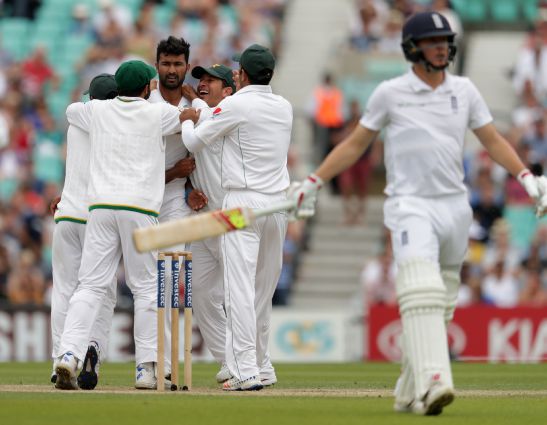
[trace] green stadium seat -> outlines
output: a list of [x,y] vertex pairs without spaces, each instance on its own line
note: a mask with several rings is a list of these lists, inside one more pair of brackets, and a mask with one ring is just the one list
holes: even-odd
[[519,0],[493,0],[490,4],[491,9],[491,13],[494,20],[504,22],[516,22],[519,18]]
[[455,10],[463,21],[484,21],[487,17],[487,12],[488,0],[451,0]]
[[175,12],[175,9],[170,5],[165,5],[161,6],[156,6],[154,10],[154,19],[155,23],[158,27],[165,28],[169,26],[171,19]]
[[511,244],[517,248],[523,250],[528,248],[535,234],[538,225],[538,221],[535,215],[534,208],[531,206],[505,206],[503,214],[511,229]]
[[378,85],[380,81],[367,81],[351,77],[341,78],[339,82],[339,85],[345,97],[346,103],[348,103],[352,100],[357,100],[363,109],[372,93]]
[[522,12],[525,18],[529,21],[534,21],[537,19],[538,15],[538,0],[521,0],[521,4]]
[[6,18],[1,21],[0,26],[0,43],[16,60],[20,60],[27,56],[28,49],[28,37],[30,25],[30,21],[20,18]]
[[17,189],[18,185],[18,180],[14,178],[2,178],[0,181],[0,201],[8,202],[10,200]]
[[367,79],[382,80],[393,78],[402,74],[408,70],[408,64],[403,59],[395,58],[385,58],[368,56],[364,62],[364,66],[366,73]]

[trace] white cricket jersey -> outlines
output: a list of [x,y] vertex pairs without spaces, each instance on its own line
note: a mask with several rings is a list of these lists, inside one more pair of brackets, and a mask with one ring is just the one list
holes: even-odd
[[372,94],[360,123],[364,127],[377,131],[386,126],[385,145],[385,163],[387,174],[387,185],[385,192],[388,196],[407,195],[430,197],[460,193],[465,193],[463,162],[464,136],[467,128],[477,129],[493,121],[493,119],[484,100],[477,89],[468,78],[452,75],[446,72],[444,83],[434,90],[410,71],[404,75],[381,83]]
[[[173,167],[175,163],[184,158],[188,155],[188,151],[181,140],[180,134],[165,136],[166,149],[165,147],[165,169],[167,170]],[[185,206],[184,196],[185,192],[186,178],[178,178],[171,181],[165,185],[165,190],[163,198],[163,205],[168,205],[174,203]],[[168,102],[164,100],[159,89],[154,89],[149,98],[149,102],[156,103],[163,102],[169,104]],[[189,106],[187,100],[183,97],[179,103],[178,107],[181,108]]]
[[120,97],[110,100],[95,100],[85,103],[72,103],[67,110],[67,118],[69,123],[89,132],[91,143],[90,168],[90,179],[88,188],[89,208],[123,209],[157,216],[162,202],[165,184],[165,145],[163,137],[180,131],[179,109],[166,103],[152,104],[139,97]]
[[281,96],[273,94],[270,86],[251,85],[243,88],[233,95],[223,99],[213,111],[211,118],[204,121],[195,129],[195,135],[199,141],[207,146],[221,140],[221,166],[220,175],[222,188],[226,190],[235,189],[247,189],[266,194],[278,193],[287,189],[289,185],[289,174],[286,166],[292,126],[292,108],[289,102]]
[[89,178],[89,174],[90,142],[88,133],[73,125],[69,125],[67,132],[67,149],[65,179],[61,198],[54,216],[56,222],[63,221],[71,221],[85,223],[88,217],[88,212],[87,189]]
[[[206,209],[211,210],[221,209],[226,191],[222,188],[220,174],[221,166],[222,138],[219,138],[198,152],[194,153],[196,168],[190,176],[193,187],[204,192],[208,198],[208,204]],[[214,109],[209,107],[206,102],[200,99],[194,99],[191,106],[202,111],[201,112],[197,126],[211,117]]]

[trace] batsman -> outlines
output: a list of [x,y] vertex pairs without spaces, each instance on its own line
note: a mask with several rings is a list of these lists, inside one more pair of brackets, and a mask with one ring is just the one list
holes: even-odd
[[468,127],[473,131],[492,159],[518,179],[530,197],[537,202],[538,216],[547,210],[547,178],[532,175],[509,144],[495,129],[490,112],[478,90],[468,78],[451,75],[446,69],[456,54],[455,35],[445,17],[438,13],[424,12],[413,15],[405,24],[402,33],[402,48],[406,59],[413,64],[405,75],[381,83],[370,97],[364,115],[354,130],[291,195],[297,206],[296,215],[301,218],[313,215],[317,192],[325,182],[349,167],[361,156],[385,127],[385,165],[387,172],[386,200],[384,207],[384,220],[391,233],[394,255],[398,268],[396,287],[403,332],[402,339],[402,371],[395,388],[395,411],[438,416],[454,399],[455,395],[448,350],[446,326],[453,316],[460,280],[460,269],[467,249],[468,233],[472,218],[463,171],[464,135]]

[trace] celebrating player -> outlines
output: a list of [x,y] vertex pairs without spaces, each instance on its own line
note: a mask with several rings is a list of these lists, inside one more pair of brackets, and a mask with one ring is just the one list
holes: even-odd
[[[221,187],[227,191],[222,204],[223,208],[243,206],[261,208],[286,198],[285,191],[290,183],[286,164],[292,125],[292,108],[284,98],[273,94],[269,84],[275,67],[275,59],[268,49],[259,45],[251,45],[238,58],[240,69],[238,77],[241,89],[218,104],[211,118],[202,122],[195,130],[192,121],[183,122],[182,131],[183,141],[191,152],[197,152],[223,138],[221,166]],[[220,252],[222,264],[227,321],[226,334],[226,362],[230,373],[233,377],[222,384],[224,390],[257,390],[263,388],[262,378],[275,383],[275,372],[269,357],[268,344],[272,297],[280,274],[282,261],[282,248],[287,226],[286,215],[280,213],[260,218],[249,228],[221,236]]]
[[[156,52],[156,68],[159,80],[158,88],[151,92],[149,101],[153,103],[166,102],[180,109],[189,106],[187,101],[182,95],[181,88],[189,67],[189,61],[190,46],[185,40],[170,36],[158,44]],[[183,143],[181,143],[179,134],[174,134],[166,137],[165,158],[165,190],[158,220],[162,222],[189,216],[192,212],[185,201],[185,188],[188,176],[195,168],[195,163],[193,158],[188,157],[188,152]],[[165,325],[165,352],[170,354],[171,334],[171,320],[170,309],[167,309]],[[187,247],[184,244],[170,247],[170,251],[185,251]],[[170,356],[165,356],[165,363],[168,376],[171,368],[171,361]],[[167,267],[165,275],[166,282],[171,282],[171,268]],[[166,300],[171,297],[171,285],[166,285]]]
[[445,17],[432,11],[413,15],[404,25],[402,35],[402,48],[406,58],[412,63],[412,69],[404,75],[380,84],[370,98],[364,115],[355,129],[302,184],[292,195],[298,206],[297,216],[305,217],[313,214],[316,195],[322,184],[353,164],[385,127],[385,162],[387,173],[386,201],[384,207],[384,220],[391,233],[394,255],[398,268],[396,287],[403,330],[402,344],[403,368],[395,389],[395,410],[437,416],[454,398],[454,389],[448,351],[446,326],[453,316],[460,279],[460,269],[465,255],[472,216],[464,183],[463,160],[464,135],[467,128],[471,128],[491,157],[517,178],[530,196],[536,200],[539,215],[547,210],[546,177],[536,177],[527,169],[507,142],[494,128],[489,110],[477,89],[467,78],[452,75],[445,70],[455,56],[454,33]]
[[[90,143],[88,133],[71,124],[67,131],[67,153],[65,182],[60,202],[54,207],[56,224],[52,244],[52,260],[53,282],[51,313],[53,372],[51,378],[53,384],[58,378],[55,372],[56,360],[62,353],[58,351],[70,299],[75,292],[78,282],[78,271],[80,266],[85,235],[86,224],[88,216],[87,187],[89,176]],[[93,327],[87,352],[85,356],[83,369],[76,380],[69,382],[73,388],[94,389],[98,380],[99,363],[106,355],[108,339],[116,297],[116,287],[111,284],[103,300],[101,310]],[[114,98],[117,94],[117,86],[113,75],[102,74],[97,76],[91,81],[88,92],[91,99],[101,100]]]
[[156,388],[155,364],[157,350],[156,319],[156,264],[155,251],[139,255],[133,246],[131,234],[134,229],[155,224],[162,201],[165,184],[165,145],[162,137],[178,132],[180,128],[179,117],[186,120],[186,115],[173,106],[166,103],[153,104],[145,101],[150,95],[150,82],[157,70],[140,61],[127,61],[119,67],[115,75],[119,95],[116,99],[72,104],[66,109],[69,123],[89,132],[91,143],[90,178],[88,193],[90,210],[81,265],[78,276],[79,286],[71,300],[59,349],[62,354],[57,362],[57,388],[71,389],[70,383],[80,368],[87,348],[92,326],[97,316],[101,302],[111,284],[122,254],[129,287],[134,295],[135,325],[136,388]]

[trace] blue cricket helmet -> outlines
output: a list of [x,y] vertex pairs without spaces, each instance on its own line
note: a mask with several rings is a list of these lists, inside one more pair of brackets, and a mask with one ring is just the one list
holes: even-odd
[[410,17],[403,26],[402,35],[402,41],[401,45],[406,59],[412,62],[419,62],[425,60],[421,51],[417,45],[418,41],[426,38],[435,37],[446,37],[449,44],[449,51],[448,62],[452,61],[456,53],[456,47],[454,44],[454,39],[456,35],[452,30],[448,21],[442,14],[434,12],[421,12]]

